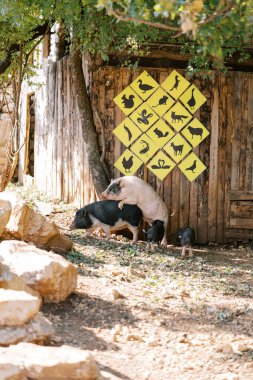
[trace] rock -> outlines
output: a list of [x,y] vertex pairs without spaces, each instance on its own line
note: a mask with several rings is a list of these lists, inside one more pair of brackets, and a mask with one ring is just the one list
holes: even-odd
[[37,297],[40,298],[40,297],[39,293],[28,286],[25,283],[22,279],[15,274],[11,272],[9,268],[1,263],[0,264],[0,288],[13,290],[20,291],[24,291]]
[[234,352],[233,351],[232,345],[230,343],[226,342],[224,343],[222,343],[217,346],[216,349],[217,352],[230,353]]
[[53,326],[49,320],[44,317],[40,312],[36,316],[22,326],[8,326],[0,327],[0,346],[7,346],[19,343],[20,342],[27,342],[41,344],[45,344],[49,337],[54,334]]
[[9,201],[1,200],[0,198],[0,236],[1,236],[9,220],[11,213],[11,204]]
[[[89,352],[68,346],[54,347],[44,346],[39,346],[27,343],[19,343],[21,344],[0,349],[0,378],[4,380],[19,379],[25,380],[29,378],[39,380],[97,380],[101,379],[100,372],[93,357]],[[16,370],[23,369],[26,377],[7,377],[5,374],[6,368],[10,367],[9,371],[14,371],[13,364],[13,358],[15,358],[15,364]]]
[[75,266],[61,256],[52,252],[45,251],[38,248],[33,245],[18,241],[12,240],[4,241],[0,244],[0,262],[9,267],[12,272],[21,277],[25,284],[38,292],[45,302],[57,302],[63,300],[71,294],[76,289],[77,281],[77,271]]
[[41,304],[41,300],[24,291],[18,291],[12,290],[0,289],[0,316],[1,314],[0,322],[0,326],[17,326],[22,325],[37,314],[40,308]]
[[14,193],[6,192],[2,192],[0,195],[0,200],[11,203],[11,215],[6,227],[8,231],[14,238],[23,240],[27,242],[31,242],[42,248],[47,248],[55,250],[59,253],[61,253],[72,250],[73,244],[71,240],[61,235],[59,230],[55,223],[46,219],[46,217],[40,214],[31,208],[23,201],[18,198]]

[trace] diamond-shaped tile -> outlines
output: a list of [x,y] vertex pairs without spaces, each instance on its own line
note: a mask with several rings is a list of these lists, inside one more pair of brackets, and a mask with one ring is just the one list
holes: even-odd
[[206,167],[198,157],[193,153],[191,153],[179,166],[179,167],[186,177],[191,181],[195,180],[206,168]]
[[159,84],[145,71],[135,79],[130,85],[139,96],[144,100],[146,100],[159,86]]
[[139,168],[143,163],[140,159],[133,154],[129,149],[128,149],[123,152],[123,153],[118,159],[115,163],[114,166],[119,170],[125,175],[133,175]]
[[130,86],[129,86],[125,89],[118,95],[113,99],[114,101],[123,112],[126,115],[128,115],[134,110],[142,103],[142,99],[136,94]]
[[161,85],[161,87],[165,89],[174,99],[176,99],[190,86],[190,82],[189,82],[181,75],[175,70],[173,70],[173,71],[166,79]]
[[128,118],[127,118],[119,124],[113,131],[113,132],[123,144],[127,147],[133,143],[143,132]]
[[147,101],[146,103],[160,116],[164,115],[175,102],[175,100],[169,95],[160,87],[159,87],[152,95]]
[[209,132],[197,118],[194,118],[183,130],[182,132],[181,132],[188,141],[194,147],[195,147],[206,138],[209,134]]
[[152,126],[159,118],[157,114],[145,103],[143,103],[137,110],[132,113],[130,117],[133,122],[144,132]]
[[158,152],[149,163],[147,166],[149,170],[153,172],[160,180],[163,180],[173,169],[176,165],[170,158],[161,151],[158,151]]
[[179,131],[192,119],[192,115],[178,102],[162,117],[167,121],[168,121],[171,126],[177,131]]
[[191,85],[180,98],[180,100],[185,106],[192,114],[196,112],[206,101],[207,100],[205,96],[193,85]]
[[144,132],[138,139],[131,147],[131,151],[133,152],[145,163],[154,155],[159,148]]
[[162,147],[175,135],[174,131],[161,119],[159,119],[146,133],[155,143],[155,144],[161,148]]
[[178,163],[179,162],[190,152],[192,148],[180,134],[176,134],[163,148],[170,156],[174,161]]

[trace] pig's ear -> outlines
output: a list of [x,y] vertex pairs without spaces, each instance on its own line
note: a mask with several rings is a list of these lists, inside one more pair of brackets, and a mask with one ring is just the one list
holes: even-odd
[[123,185],[122,181],[120,181],[116,184],[121,188]]
[[85,207],[82,211],[81,215],[82,217],[86,216],[87,211]]

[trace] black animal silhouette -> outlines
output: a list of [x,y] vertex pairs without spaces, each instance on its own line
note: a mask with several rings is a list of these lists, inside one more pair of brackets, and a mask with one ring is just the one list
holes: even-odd
[[176,122],[178,121],[183,122],[183,119],[187,119],[188,117],[189,116],[181,115],[177,115],[173,110],[171,113],[172,122]]
[[144,123],[142,124],[148,125],[149,123],[148,117],[149,118],[153,116],[153,114],[152,113],[148,114],[147,115],[147,110],[145,109],[143,110],[142,110],[141,114],[138,114],[142,117],[137,118],[137,121],[140,123]]
[[124,124],[124,126],[123,126],[128,135],[128,139],[130,142],[132,138],[132,134],[129,128]]
[[125,108],[132,108],[134,105],[134,100],[133,100],[135,96],[131,94],[132,95],[129,95],[128,99],[125,94],[122,97],[122,103],[123,103]]
[[162,138],[168,136],[169,134],[169,132],[167,131],[164,133],[160,130],[157,128],[156,129],[155,127],[154,132],[157,136],[158,138]]
[[161,159],[159,159],[158,162],[157,166],[156,164],[151,165],[152,168],[155,169],[169,169],[170,167],[170,165],[165,165],[165,160]]
[[145,154],[149,151],[150,147],[149,142],[148,144],[145,140],[141,140],[139,141],[143,144],[143,148],[138,152],[141,154]]
[[187,103],[191,109],[195,109],[194,108],[196,104],[196,101],[194,97],[193,92],[195,91],[194,87],[192,90],[192,94],[191,98],[187,101]]
[[141,89],[143,93],[147,93],[146,92],[151,90],[155,88],[154,87],[148,84],[142,83],[142,80],[140,79],[137,81],[139,84],[140,91]]
[[131,168],[133,165],[133,155],[128,158],[130,159],[126,159],[125,157],[123,157],[122,164],[127,174],[128,173],[129,173]]
[[173,86],[170,90],[170,91],[174,91],[173,90],[178,88],[179,82],[180,82],[179,77],[177,74],[175,77],[175,82]]
[[193,174],[197,166],[196,162],[197,164],[197,160],[194,160],[193,164],[189,167],[184,170],[187,170],[192,171]]
[[182,153],[184,145],[183,144],[181,145],[175,145],[173,142],[169,145],[173,148],[174,154],[175,156],[180,155],[182,155]]
[[193,139],[193,136],[200,136],[200,139],[202,139],[203,129],[201,128],[194,128],[190,126],[188,126],[188,129],[192,136]]
[[160,97],[159,103],[156,105],[151,107],[153,107],[153,108],[157,107],[161,105],[166,105],[168,98],[169,97],[164,95],[161,99]]

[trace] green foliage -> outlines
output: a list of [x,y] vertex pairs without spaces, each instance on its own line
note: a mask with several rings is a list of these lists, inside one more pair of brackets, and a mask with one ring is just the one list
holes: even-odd
[[[37,42],[31,40],[35,29],[47,22],[51,27],[56,21],[64,24],[66,36],[71,36],[72,46],[88,51],[92,54],[99,53],[103,60],[107,60],[110,52],[118,53],[122,52],[140,56],[150,42],[178,42],[182,44],[184,52],[190,53],[189,71],[194,72],[202,70],[207,73],[214,68],[223,69],[223,61],[237,51],[240,55],[240,59],[246,59],[243,48],[251,46],[253,34],[252,24],[253,18],[253,1],[229,0],[220,1],[216,0],[170,0],[63,0],[0,0],[0,62],[6,60],[11,47],[18,45],[20,47],[12,51],[11,58],[16,71],[21,58],[25,66],[27,56]],[[127,57],[124,64],[129,64]]]

